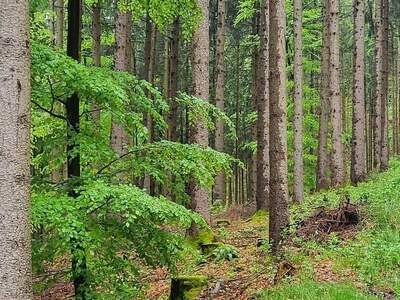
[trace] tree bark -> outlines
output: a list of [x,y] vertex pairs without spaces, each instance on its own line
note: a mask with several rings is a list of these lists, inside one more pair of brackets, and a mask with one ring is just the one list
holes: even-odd
[[64,33],[64,1],[62,0],[55,0],[54,3],[54,9],[56,17],[55,20],[55,47],[59,49],[63,49]]
[[264,209],[269,209],[270,196],[269,191],[270,170],[269,147],[269,115],[270,111],[269,82],[269,42],[270,34],[269,15],[270,13],[268,0],[264,0],[261,4],[260,11],[260,50],[259,54],[257,104],[257,177],[256,206],[257,210]]
[[365,76],[365,48],[364,44],[365,34],[365,5],[364,0],[354,0],[353,6],[354,12],[353,50],[353,105],[352,128],[351,171],[351,182],[355,185],[366,179],[366,157],[365,159],[366,149],[365,120],[365,84],[364,80]]
[[303,79],[302,56],[302,0],[294,0],[294,42],[295,46],[294,67],[294,121],[293,125],[294,131],[294,185],[293,189],[294,193],[294,201],[299,203],[303,201],[304,194],[303,173],[303,135],[302,131],[303,123]]
[[272,251],[276,252],[280,249],[280,244],[283,238],[283,232],[289,221],[288,200],[287,141],[286,112],[286,48],[285,37],[286,31],[285,4],[285,0],[270,0],[269,5],[270,19],[270,33],[269,54],[270,70],[269,85],[270,107],[270,148],[269,152],[270,158],[270,207],[269,236]]
[[332,133],[332,186],[336,187],[340,186],[344,183],[345,179],[344,158],[343,153],[343,145],[341,140],[342,134],[342,106],[340,86],[340,47],[339,38],[340,34],[339,27],[339,4],[338,0],[330,0],[330,14],[329,21],[330,36],[329,40],[330,52],[330,97],[331,111]]
[[329,38],[329,0],[324,0],[322,12],[324,20],[323,25],[322,50],[321,65],[320,94],[320,108],[319,125],[318,146],[317,161],[316,184],[316,190],[327,189],[330,184],[328,175],[329,163],[329,157],[327,144],[328,136],[328,128],[330,111],[329,98],[329,88],[330,68],[329,63],[330,59]]
[[[224,94],[225,72],[224,58],[225,38],[225,24],[226,4],[225,0],[218,0],[218,21],[216,37],[216,75],[215,98],[216,107],[223,111],[224,111]],[[216,122],[215,139],[215,149],[220,152],[224,152],[225,141],[224,140],[224,123],[221,119]],[[225,201],[225,175],[221,172],[216,179],[215,186],[214,190],[215,198]]]
[[382,143],[381,147],[380,170],[383,171],[387,171],[389,164],[389,156],[388,133],[388,106],[389,66],[389,4],[388,0],[382,0],[382,15],[383,37],[383,43],[382,50],[383,48],[382,65],[383,70],[382,75],[382,86],[381,113],[381,126],[382,134],[381,132]]
[[374,77],[375,85],[374,105],[373,122],[373,131],[374,153],[374,168],[380,168],[380,164],[382,147],[382,111],[383,87],[383,63],[382,59],[383,55],[383,48],[384,40],[383,42],[384,33],[382,15],[382,0],[376,0],[375,5],[375,62],[375,79]]
[[[209,0],[197,0],[197,4],[201,9],[203,14],[203,18],[198,29],[194,32],[192,39],[192,88],[193,96],[201,99],[205,101],[209,100]],[[191,208],[196,212],[202,215],[206,222],[210,223],[210,215],[208,205],[209,192],[192,179],[189,185],[189,194],[191,197]],[[204,120],[198,120],[190,127],[190,141],[203,147],[208,147],[208,131]],[[194,233],[197,231],[192,228],[191,232]]]
[[12,299],[19,300],[32,299],[31,258],[30,191],[29,187],[30,177],[29,163],[30,151],[30,59],[28,13],[28,1],[4,1],[0,10],[0,107],[0,198],[0,272],[1,276],[0,285],[0,299]]
[[[115,32],[116,40],[115,65],[115,70],[120,71],[129,71],[129,66],[127,56],[127,41],[128,39],[127,34],[128,14],[127,12],[123,12],[118,9],[117,13],[116,24],[116,34]],[[128,134],[125,131],[121,125],[113,121],[111,128],[111,146],[113,150],[120,155],[126,152],[126,147],[130,143]]]

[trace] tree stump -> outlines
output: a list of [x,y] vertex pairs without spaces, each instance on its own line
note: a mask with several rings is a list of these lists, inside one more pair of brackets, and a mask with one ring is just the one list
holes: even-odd
[[172,277],[171,286],[170,300],[188,300],[197,299],[203,288],[207,285],[208,279],[206,276],[197,275],[199,276],[181,276],[173,278]]

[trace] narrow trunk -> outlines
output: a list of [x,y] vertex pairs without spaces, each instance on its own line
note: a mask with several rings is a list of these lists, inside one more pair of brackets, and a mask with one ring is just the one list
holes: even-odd
[[364,81],[365,75],[365,56],[364,51],[365,25],[365,7],[364,0],[354,0],[354,15],[353,48],[353,108],[352,127],[351,170],[351,182],[356,185],[360,182],[366,179],[366,163],[365,154],[366,152],[365,141],[365,85]]
[[29,167],[30,147],[30,61],[28,13],[28,1],[3,1],[0,13],[0,106],[0,193],[1,197],[0,204],[0,272],[1,276],[0,285],[0,299],[12,299],[19,300],[32,299],[31,256],[30,187],[30,171]]
[[286,58],[285,37],[286,31],[285,4],[285,0],[270,0],[269,4],[270,18],[270,41],[269,54],[270,70],[269,85],[270,107],[270,148],[269,152],[270,158],[270,208],[269,231],[269,236],[273,253],[280,249],[280,244],[283,238],[283,232],[289,222],[288,200],[287,141],[286,112]]
[[[224,58],[225,36],[225,17],[226,5],[225,0],[218,0],[218,23],[216,37],[216,74],[215,97],[215,101],[216,107],[223,111],[224,111],[224,85],[225,73]],[[224,124],[222,120],[218,120],[216,124],[215,137],[215,149],[220,152],[224,152]],[[218,199],[225,200],[225,175],[222,173],[217,176],[214,190],[215,198]]]
[[374,106],[373,123],[373,127],[374,157],[374,168],[379,168],[380,164],[382,145],[382,125],[381,121],[382,115],[382,111],[383,85],[382,87],[383,79],[383,63],[382,59],[383,55],[383,43],[384,45],[383,36],[382,7],[382,0],[376,0],[375,5],[376,12],[375,13],[375,79],[374,77],[375,85]]
[[294,193],[294,201],[299,203],[303,201],[304,188],[303,181],[303,136],[302,132],[303,122],[303,79],[302,56],[302,0],[294,0],[294,42],[295,46],[294,67],[294,125],[293,123],[294,131],[294,185],[293,189]]
[[[78,179],[80,176],[80,163],[79,146],[80,146],[75,138],[80,131],[79,124],[79,98],[77,94],[74,94],[67,99],[66,108],[66,113],[69,127],[67,133],[67,174],[69,179]],[[86,294],[89,285],[87,273],[85,250],[79,240],[78,236],[71,239],[72,271],[76,299],[86,299]],[[67,49],[67,55],[77,61],[80,61],[81,23],[81,0],[68,0],[68,26]],[[69,193],[70,197],[76,198],[78,195],[72,187]]]
[[[240,114],[241,116],[240,109],[240,41],[237,41],[237,45],[236,50],[237,54],[236,65],[236,97],[235,110],[236,108],[235,117],[235,126],[236,130],[235,149],[235,157],[238,161],[240,159],[239,154],[240,137],[239,126]],[[236,204],[240,204],[240,189],[239,191],[240,183],[239,185],[240,179],[240,168],[238,164],[236,164],[235,169],[235,196]]]
[[[208,102],[209,96],[209,0],[197,0],[197,3],[201,9],[203,14],[203,19],[199,27],[193,35],[192,42],[192,88],[193,96]],[[202,187],[192,179],[189,186],[189,194],[191,197],[191,208],[196,212],[202,215],[206,222],[210,223],[210,215],[208,205],[208,200],[209,196],[207,190]],[[190,141],[203,147],[208,147],[208,131],[204,120],[198,120],[190,127]],[[194,226],[191,230],[192,234],[196,232]]]
[[332,133],[332,186],[335,187],[341,186],[345,180],[345,175],[343,151],[343,146],[341,138],[342,136],[342,106],[340,86],[340,49],[339,38],[340,34],[339,27],[339,4],[338,0],[330,0],[330,26],[329,24],[330,34],[329,42],[330,50],[330,97],[331,111]]
[[55,0],[54,3],[54,9],[56,17],[55,20],[55,26],[54,30],[55,32],[54,36],[55,40],[55,47],[59,49],[63,49],[64,33],[64,1],[62,0]]
[[329,100],[329,88],[330,68],[329,63],[330,59],[329,38],[329,0],[323,0],[323,8],[322,12],[324,20],[323,25],[322,50],[321,67],[320,92],[320,108],[319,127],[318,146],[317,161],[316,184],[316,189],[319,190],[328,188],[330,184],[328,175],[329,165],[329,157],[327,144],[328,136],[328,129],[330,109]]
[[269,37],[270,33],[269,28],[269,0],[265,0],[261,2],[260,13],[260,46],[258,72],[257,111],[258,116],[257,119],[257,177],[256,206],[257,210],[264,209],[269,209],[270,196],[269,193],[270,166],[269,153],[269,114],[270,110],[269,103],[269,49]]
[[388,170],[389,160],[388,129],[388,103],[389,69],[389,8],[389,0],[382,0],[382,15],[383,37],[383,47],[382,66],[382,86],[381,111],[381,134],[382,142],[381,149],[380,170],[383,171]]

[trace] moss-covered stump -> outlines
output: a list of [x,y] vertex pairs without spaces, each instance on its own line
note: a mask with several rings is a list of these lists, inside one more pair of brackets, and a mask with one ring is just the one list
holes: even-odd
[[208,283],[208,278],[205,276],[200,275],[196,276],[179,276],[172,279],[171,283],[171,287],[170,300],[188,300],[197,299],[203,289]]
[[188,241],[194,248],[201,249],[201,245],[205,244],[209,244],[214,242],[216,241],[216,237],[214,233],[210,228],[206,228],[199,231],[196,236],[190,237]]

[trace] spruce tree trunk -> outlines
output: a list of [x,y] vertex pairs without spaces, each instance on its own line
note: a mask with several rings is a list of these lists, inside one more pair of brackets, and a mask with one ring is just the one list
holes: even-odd
[[365,5],[364,0],[354,0],[353,7],[354,11],[353,52],[353,106],[352,127],[351,172],[351,181],[355,185],[366,179],[366,157],[365,159],[366,149],[365,120],[365,85],[364,81],[365,75],[365,52],[364,48],[365,30]]
[[382,151],[382,111],[383,87],[383,63],[382,59],[383,55],[383,46],[384,42],[383,40],[384,32],[383,34],[382,9],[382,0],[376,0],[375,3],[375,71],[375,79],[374,77],[375,85],[374,103],[373,126],[373,131],[374,153],[374,168],[380,168],[381,155]]
[[389,160],[388,129],[388,109],[389,71],[389,19],[389,4],[388,0],[382,0],[382,15],[383,37],[383,42],[382,71],[382,84],[381,115],[381,134],[382,142],[381,149],[380,170],[383,171],[388,170]]
[[340,86],[340,43],[339,35],[340,37],[339,24],[339,0],[330,0],[330,15],[329,19],[330,39],[330,97],[331,111],[332,133],[332,186],[335,187],[341,186],[345,180],[345,175],[344,162],[342,138],[342,106]]
[[321,68],[320,91],[320,107],[318,145],[317,160],[316,183],[316,190],[326,189],[329,187],[330,183],[328,175],[329,165],[329,157],[327,145],[328,135],[328,127],[330,111],[329,98],[330,93],[329,88],[330,68],[329,63],[330,59],[329,38],[329,0],[323,0],[323,7],[322,12],[324,21],[323,24],[322,49]]
[[62,0],[55,0],[54,3],[54,9],[56,17],[55,20],[55,30],[54,28],[55,34],[55,47],[59,49],[63,49],[64,33],[64,1]]
[[287,141],[286,112],[286,50],[285,37],[286,31],[285,0],[270,0],[269,5],[270,19],[270,30],[269,55],[270,69],[269,86],[270,108],[270,198],[269,238],[271,243],[272,251],[276,252],[280,249],[280,244],[283,238],[283,232],[289,221],[288,200]]
[[303,79],[302,56],[302,0],[294,0],[294,42],[295,46],[294,65],[294,120],[293,124],[294,132],[294,185],[293,189],[294,193],[294,201],[299,203],[303,201],[304,188],[303,179],[303,135],[302,131],[303,123]]
[[168,98],[170,99],[171,109],[169,115],[169,139],[176,142],[178,139],[178,119],[179,121],[178,112],[178,105],[175,99],[177,95],[178,88],[179,68],[179,54],[180,32],[180,21],[178,17],[173,24],[171,45],[170,56],[169,70],[168,93]]
[[[225,0],[218,0],[218,21],[216,37],[216,75],[215,98],[216,107],[223,111],[224,111],[224,89],[225,73],[224,58],[225,36],[225,17],[226,5]],[[215,149],[220,152],[224,152],[224,124],[222,120],[218,120],[216,124],[215,137]],[[225,175],[222,173],[217,176],[214,190],[215,198],[225,201]]]
[[256,182],[257,186],[256,197],[256,206],[257,210],[264,209],[269,209],[270,196],[269,193],[270,166],[269,153],[269,116],[270,112],[269,99],[269,33],[270,35],[269,26],[269,4],[268,0],[261,1],[260,16],[260,46],[258,72],[257,111],[258,116],[257,119],[257,178]]
[[0,113],[0,262],[0,299],[27,300],[32,298],[31,256],[30,190],[30,171],[29,167],[30,147],[30,61],[28,13],[28,1],[4,1],[0,10]]
[[[128,13],[118,10],[116,20],[116,30],[115,34],[116,38],[115,66],[115,70],[120,71],[128,71],[127,54],[127,39],[128,39],[127,35]],[[130,142],[128,134],[125,131],[122,126],[112,121],[111,132],[111,147],[117,154],[121,155],[126,152],[126,149]]]
[[[193,96],[201,99],[204,101],[209,101],[209,0],[197,0],[198,5],[202,11],[203,17],[199,27],[193,35],[192,40],[192,90]],[[189,194],[191,197],[191,208],[196,212],[202,215],[206,222],[210,223],[210,215],[208,205],[208,200],[209,196],[207,190],[203,188],[192,178],[189,187]],[[208,147],[208,131],[204,120],[198,120],[190,127],[190,141],[203,147]],[[191,231],[192,234],[196,232],[195,225]]]

